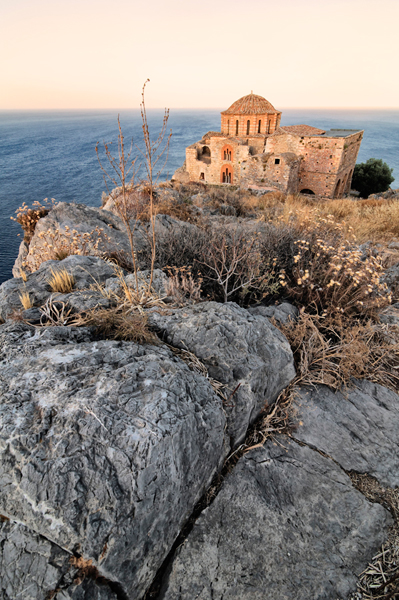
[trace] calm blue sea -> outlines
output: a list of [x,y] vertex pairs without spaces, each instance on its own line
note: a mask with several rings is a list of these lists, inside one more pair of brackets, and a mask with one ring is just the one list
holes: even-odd
[[[96,142],[117,142],[117,111],[103,110],[85,111],[0,111],[0,283],[11,277],[11,269],[18,252],[20,226],[9,219],[23,202],[28,203],[54,197],[57,201],[76,202],[94,206],[101,206],[101,195],[105,187],[95,152]],[[307,124],[326,129],[333,128],[352,128],[366,130],[357,162],[362,162],[371,157],[381,158],[393,168],[397,187],[399,179],[399,110],[311,110],[287,109],[283,111],[282,125]],[[168,159],[163,178],[170,177],[185,159],[185,147],[202,137],[208,130],[220,130],[220,112],[216,110],[171,110],[168,127],[173,131]],[[140,145],[141,138],[141,123],[139,111],[121,111],[120,116],[126,141],[131,138]],[[162,123],[163,111],[148,111],[150,131],[157,132]]]

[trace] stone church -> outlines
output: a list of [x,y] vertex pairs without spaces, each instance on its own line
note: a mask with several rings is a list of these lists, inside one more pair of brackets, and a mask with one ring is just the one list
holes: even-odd
[[277,110],[266,99],[252,93],[234,102],[227,110],[221,112],[221,132],[210,131],[199,141],[186,148],[186,162],[174,174],[173,179],[181,182],[200,181],[204,183],[234,185],[253,189],[276,190],[288,193],[301,193],[314,194],[330,198],[340,198],[349,191],[354,168],[364,131],[348,129],[332,129],[327,131],[307,125],[280,126],[282,112]]

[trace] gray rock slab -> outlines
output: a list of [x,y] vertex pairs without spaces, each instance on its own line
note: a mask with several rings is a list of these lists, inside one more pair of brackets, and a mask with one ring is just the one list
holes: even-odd
[[299,314],[298,309],[291,304],[286,302],[285,302],[278,305],[249,307],[248,311],[253,315],[260,315],[269,319],[273,318],[279,323],[286,324],[289,320],[296,321]]
[[389,513],[381,506],[369,503],[364,496],[354,489],[349,478],[333,461],[306,447],[302,447],[286,438],[279,436],[279,444],[267,443],[264,447],[251,451],[243,457],[225,481],[219,494],[211,506],[203,512],[186,540],[178,550],[165,580],[159,600],[289,600],[332,600],[343,599],[356,588],[357,576],[365,567],[386,536],[391,520]]
[[295,375],[292,351],[286,338],[265,317],[252,315],[234,303],[205,302],[189,308],[184,308],[172,311],[168,314],[150,313],[150,323],[160,331],[168,343],[176,347],[192,351],[206,366],[210,376],[226,385],[234,394],[225,408],[228,415],[228,431],[233,446],[242,441],[249,426],[257,417],[266,404],[272,404],[283,389],[288,385]]
[[384,309],[379,313],[379,318],[382,323],[399,326],[399,303],[394,303],[396,304],[391,305]]
[[394,487],[399,486],[399,395],[383,386],[367,381],[357,381],[355,388],[347,391],[345,395],[340,392],[334,392],[325,386],[303,389],[296,401],[297,417],[301,424],[293,435],[297,439],[328,454],[346,470],[372,475],[383,485]]
[[61,261],[48,261],[41,264],[38,270],[28,275],[26,282],[20,277],[8,280],[0,286],[0,318],[5,319],[14,312],[22,309],[21,296],[24,292],[28,294],[34,306],[42,306],[52,293],[49,283],[52,273],[64,269],[74,277],[75,281],[74,290],[80,290],[103,283],[111,277],[115,276],[115,269],[112,265],[98,257],[90,256],[72,255]]
[[[102,252],[117,251],[123,253],[128,259],[131,254],[129,242],[125,227],[122,221],[118,216],[100,208],[90,207],[82,204],[66,203],[60,202],[44,217],[37,222],[34,234],[30,242],[28,253],[21,249],[24,254],[24,262],[28,271],[33,271],[37,269],[41,262],[51,258],[46,248],[46,242],[57,247],[57,239],[53,242],[52,234],[64,236],[66,226],[69,232],[77,231],[77,239],[76,244],[89,254],[98,254]],[[135,248],[138,253],[148,245],[147,237],[141,229],[137,229],[135,233]],[[89,238],[83,240],[83,234],[90,234]],[[22,258],[16,260],[19,266]]]
[[180,530],[221,464],[227,452],[224,433],[225,418],[221,402],[206,379],[192,371],[166,348],[138,345],[132,342],[90,341],[90,332],[66,327],[49,327],[38,329],[10,321],[0,328],[0,513],[24,525],[69,553],[77,551],[87,560],[92,560],[101,575],[119,584],[129,598],[139,599],[150,583]]
[[84,578],[79,575],[79,569],[71,563],[73,556],[50,541],[21,524],[6,520],[2,522],[0,517],[0,597],[4,600],[16,600],[20,597],[24,600],[42,600],[46,598],[55,598],[59,600],[117,600],[117,596],[110,588],[106,581],[100,584],[90,578]]

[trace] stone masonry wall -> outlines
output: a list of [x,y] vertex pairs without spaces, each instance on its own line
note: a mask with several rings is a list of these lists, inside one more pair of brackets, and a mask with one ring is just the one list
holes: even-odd
[[[221,115],[221,132],[226,135],[243,137],[247,137],[247,122],[250,121],[250,134],[259,134],[259,120],[261,123],[260,133],[264,135],[269,133],[273,133],[280,124],[281,114],[277,112],[273,114],[235,115]],[[238,120],[238,134],[237,132],[236,123]]]

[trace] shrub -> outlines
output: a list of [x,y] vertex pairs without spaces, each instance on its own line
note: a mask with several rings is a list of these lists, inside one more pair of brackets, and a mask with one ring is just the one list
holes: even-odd
[[364,163],[360,163],[356,164],[353,174],[352,183],[352,187],[359,192],[362,197],[367,198],[371,194],[386,191],[394,180],[392,175],[393,169],[380,159],[370,158]]
[[157,343],[156,335],[149,331],[147,323],[147,317],[144,313],[138,312],[133,312],[126,306],[117,306],[107,309],[103,309],[95,308],[80,316],[73,322],[74,325],[92,327],[96,335],[101,338],[118,340],[133,341],[139,343]]
[[[35,201],[30,209],[25,203],[15,211],[17,215],[16,217],[11,217],[11,219],[19,223],[24,231],[24,241],[29,244],[33,236],[37,222],[41,218],[47,215],[52,206],[50,206],[48,201],[46,198],[43,205],[37,201]],[[55,203],[53,199],[51,203]]]
[[294,265],[289,276],[284,271],[280,272],[281,285],[286,286],[291,297],[303,306],[312,307],[314,311],[320,314],[330,312],[334,314],[338,313],[348,317],[356,315],[369,315],[377,309],[388,305],[391,300],[387,286],[380,280],[383,273],[381,262],[378,258],[371,256],[365,257],[358,247],[345,241],[339,241],[317,237],[315,240],[302,239],[294,243],[297,249],[294,259]]

